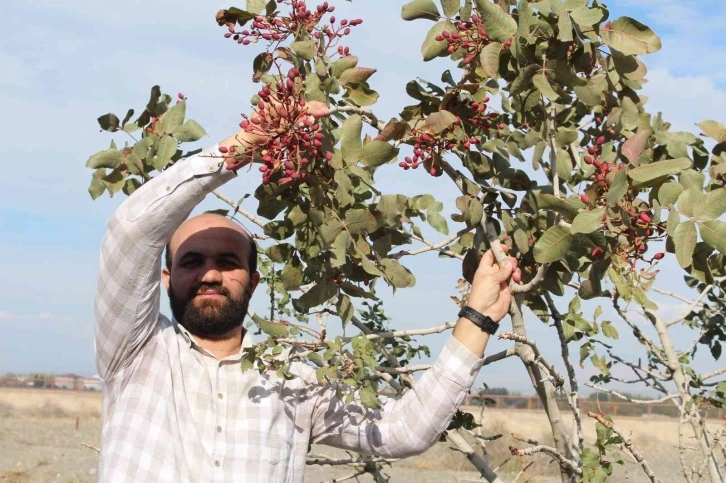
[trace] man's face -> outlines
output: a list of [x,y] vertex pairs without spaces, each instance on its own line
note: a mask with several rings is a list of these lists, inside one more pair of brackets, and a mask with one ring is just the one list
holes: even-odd
[[182,225],[173,238],[171,244],[172,266],[170,272],[165,269],[164,276],[172,312],[177,320],[194,335],[206,339],[222,339],[240,327],[246,314],[250,298],[259,280],[259,273],[249,274],[250,239],[228,220],[221,217],[206,217],[202,216],[191,220]]

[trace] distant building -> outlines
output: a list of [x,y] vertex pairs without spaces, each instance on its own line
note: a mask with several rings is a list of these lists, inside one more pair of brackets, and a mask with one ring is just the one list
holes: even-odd
[[90,377],[85,378],[81,378],[82,390],[93,391],[102,391],[102,381],[101,376],[95,375]]

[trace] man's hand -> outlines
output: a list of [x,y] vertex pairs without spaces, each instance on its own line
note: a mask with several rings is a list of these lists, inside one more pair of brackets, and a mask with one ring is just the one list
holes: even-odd
[[482,256],[473,280],[472,287],[467,303],[468,306],[491,318],[494,322],[499,322],[508,312],[512,296],[509,287],[509,278],[511,277],[517,282],[521,281],[521,273],[517,266],[516,259],[509,257],[501,266],[497,263],[491,249]]

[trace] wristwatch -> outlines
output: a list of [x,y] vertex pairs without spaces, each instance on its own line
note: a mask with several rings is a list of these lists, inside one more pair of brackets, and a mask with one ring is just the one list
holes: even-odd
[[466,318],[478,326],[481,330],[490,334],[494,335],[499,328],[499,324],[495,322],[489,317],[467,306],[463,306],[457,316]]

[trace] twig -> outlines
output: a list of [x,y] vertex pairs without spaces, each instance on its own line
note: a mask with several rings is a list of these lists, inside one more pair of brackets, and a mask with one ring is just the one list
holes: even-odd
[[352,479],[362,475],[368,472],[367,469],[363,468],[343,477],[331,479],[323,483],[338,483]]
[[510,445],[509,450],[513,456],[528,456],[542,452],[547,454],[553,457],[559,461],[560,465],[566,467],[571,472],[579,476],[583,474],[582,469],[578,467],[576,462],[569,460],[566,456],[556,449],[545,445],[538,445],[527,448],[520,449]]
[[701,301],[715,286],[709,283],[700,294],[689,306],[686,312],[685,312],[680,316],[666,322],[666,327],[669,327],[684,320],[696,307]]
[[81,445],[90,449],[94,450],[98,453],[100,453],[100,449],[96,447],[91,445],[84,442],[80,442],[80,446]]
[[726,373],[726,367],[722,367],[722,368],[711,371],[700,376],[700,379],[703,381],[715,377],[724,373]]
[[426,251],[437,250],[453,258],[463,260],[464,256],[442,248],[422,237],[416,235],[412,233],[408,233],[408,236],[427,245],[429,248],[423,248],[409,252],[397,252],[403,254],[398,257],[405,255],[411,255],[419,253],[422,253]]
[[542,364],[551,375],[555,382],[555,386],[564,386],[564,379],[558,372],[551,363],[550,363],[543,357],[534,341],[523,336],[521,336],[511,332],[505,332],[498,336],[501,339],[511,340],[525,344],[531,347],[536,361]]
[[[366,334],[366,337],[370,340],[396,338],[410,336],[427,335],[439,333],[455,328],[456,322],[447,322],[447,323],[434,327],[423,329],[414,329],[373,333]],[[345,342],[349,342],[354,338],[350,337],[346,337],[342,339]]]
[[394,368],[390,367],[377,366],[376,369],[378,371],[390,374],[406,374],[414,372],[427,370],[431,368],[431,365],[423,364],[415,365],[399,367]]
[[447,431],[446,434],[447,439],[455,445],[457,450],[458,450],[465,454],[467,458],[479,471],[482,476],[490,483],[503,483],[496,473],[491,468],[487,460],[478,455],[457,430]]
[[700,480],[702,477],[708,463],[712,456],[713,451],[719,446],[720,440],[723,434],[726,429],[726,425],[722,424],[720,429],[717,433],[711,445],[711,449],[709,453],[705,456],[703,461],[696,472]]
[[[219,199],[227,204],[231,207],[236,211],[263,229],[266,223],[262,220],[251,213],[241,208],[240,205],[224,195],[219,192],[215,190],[211,192]],[[265,235],[252,234],[252,237],[265,240],[271,238]]]
[[[662,290],[663,289],[655,288],[655,286],[652,290],[663,295],[669,296],[685,303],[691,304],[694,302],[693,301],[679,295],[675,293]],[[701,303],[697,303],[696,305],[702,305]]]
[[356,106],[350,105],[348,106],[334,106],[329,109],[329,115],[331,115],[339,112],[344,113],[351,113],[358,114],[364,117],[366,117],[370,120],[369,124],[380,131],[386,126],[381,124],[381,123],[372,111],[368,109],[363,108]]
[[670,394],[661,398],[657,399],[649,400],[644,400],[634,399],[624,395],[616,391],[601,387],[585,381],[584,385],[593,389],[600,392],[604,392],[615,396],[619,398],[635,404],[643,405],[656,404],[662,403],[674,399],[682,397],[680,394]]
[[624,434],[616,428],[612,422],[607,420],[601,415],[596,414],[589,410],[588,416],[596,420],[605,427],[610,429],[620,437],[627,449],[640,464],[646,474],[650,479],[652,483],[657,483],[658,480],[647,462],[633,444],[630,438],[624,436]]
[[346,466],[365,466],[374,463],[385,463],[389,464],[400,460],[397,459],[388,459],[380,457],[357,458],[335,459],[331,457],[323,455],[309,455],[306,460],[306,465],[313,465]]
[[556,133],[556,109],[554,104],[551,101],[548,109],[549,131],[550,163],[550,168],[552,175],[553,189],[553,193],[556,198],[560,198],[559,176],[557,170],[557,156],[555,139]]
[[[390,255],[389,258],[396,259],[410,255],[416,255],[434,250],[439,250],[448,245],[463,235],[471,231],[472,228],[467,227],[460,230],[456,233],[437,243],[433,244],[424,239],[420,239],[414,235],[410,235],[414,238],[428,245],[424,247],[412,250],[402,250]],[[440,250],[446,254],[453,253],[446,250]]]

